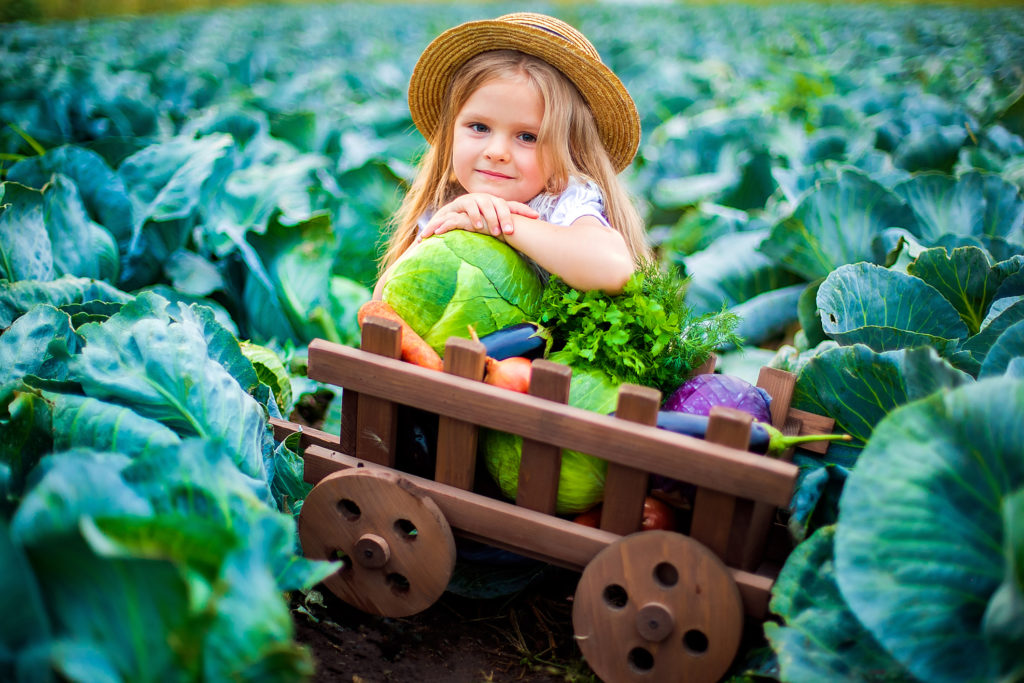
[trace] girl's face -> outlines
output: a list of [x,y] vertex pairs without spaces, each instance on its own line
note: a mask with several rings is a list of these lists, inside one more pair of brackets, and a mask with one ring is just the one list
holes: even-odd
[[541,169],[537,145],[537,140],[544,112],[544,104],[538,89],[524,76],[518,76],[500,77],[485,83],[470,96],[456,116],[454,127],[452,162],[456,179],[467,193],[479,192],[488,193],[508,201],[528,202],[544,189],[547,180]]

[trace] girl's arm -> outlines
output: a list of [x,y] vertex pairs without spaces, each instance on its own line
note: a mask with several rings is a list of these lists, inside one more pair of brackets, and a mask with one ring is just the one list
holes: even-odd
[[612,294],[619,293],[635,270],[635,263],[621,234],[605,226],[593,216],[582,216],[568,226],[554,225],[540,220],[512,214],[513,231],[502,236],[507,243],[531,258],[547,271],[559,276],[571,287],[582,290],[598,289]]

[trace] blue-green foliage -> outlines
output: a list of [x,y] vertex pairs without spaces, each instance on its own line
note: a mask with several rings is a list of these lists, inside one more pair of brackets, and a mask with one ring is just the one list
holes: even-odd
[[[521,9],[488,5],[366,6],[347,4],[277,7],[0,28],[0,465],[0,679],[138,680],[290,680],[311,674],[309,657],[293,643],[282,590],[307,585],[325,572],[296,556],[293,519],[307,490],[297,454],[270,438],[266,418],[287,407],[279,375],[268,387],[239,347],[238,337],[290,351],[317,337],[354,344],[356,308],[369,297],[381,235],[423,146],[404,103],[408,76],[421,50],[438,32],[461,21]],[[999,404],[1024,378],[1024,107],[1020,85],[1024,16],[1018,8],[853,5],[658,5],[562,5],[550,9],[584,31],[635,97],[645,133],[635,162],[623,176],[637,196],[659,255],[691,277],[686,299],[698,313],[733,308],[749,347],[800,328],[772,363],[798,373],[794,405],[831,416],[856,439],[821,456],[797,453],[802,473],[789,524],[797,539],[810,538],[779,579],[773,604],[783,623],[768,633],[785,680],[938,680],[974,663],[984,675],[1021,676],[1021,482],[1001,475],[1001,506],[953,484],[936,496],[927,467],[967,479],[961,451],[989,472],[1007,444],[1018,456],[1020,413]],[[935,561],[934,547],[915,545],[919,528],[943,539],[942,558],[961,559],[964,544],[893,508],[911,493],[940,506],[929,521],[984,530],[987,546],[974,565],[985,586],[957,580],[955,570],[903,581],[903,545]],[[954,631],[973,647],[965,659],[930,636]],[[932,619],[911,620],[892,604],[925,606]],[[949,596],[971,600],[969,624]]]
[[[274,401],[234,336],[218,324],[210,308],[182,305],[147,292],[116,305],[90,296],[113,298],[105,288],[73,288],[74,282],[59,280],[19,292],[3,283],[16,318],[0,337],[0,509],[2,520],[0,594],[19,601],[0,629],[0,673],[6,679],[38,678],[80,680],[184,680],[211,679],[294,680],[312,674],[309,653],[294,641],[286,591],[310,586],[335,569],[332,564],[307,561],[298,555],[294,515],[305,492],[294,454],[273,442],[268,420]],[[94,311],[76,327],[67,308]]]

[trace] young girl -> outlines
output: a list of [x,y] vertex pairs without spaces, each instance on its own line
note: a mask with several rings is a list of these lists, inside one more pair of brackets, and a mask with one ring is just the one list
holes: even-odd
[[397,215],[374,295],[378,299],[391,268],[424,239],[456,229],[486,233],[509,244],[548,273],[556,274],[576,289],[618,292],[634,271],[638,260],[650,257],[642,221],[616,175],[631,163],[639,142],[640,126],[634,103],[617,77],[603,64],[591,43],[568,24],[544,15],[518,12],[492,20],[469,22],[444,32],[427,47],[414,69],[409,88],[409,104],[413,120],[430,145]]

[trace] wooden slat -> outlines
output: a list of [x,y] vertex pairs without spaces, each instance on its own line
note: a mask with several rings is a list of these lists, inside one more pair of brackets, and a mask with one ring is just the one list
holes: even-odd
[[[647,492],[648,472],[623,464],[612,462],[608,464],[600,525],[602,529],[623,535],[639,530],[642,522],[644,498]],[[646,425],[655,425],[662,394],[655,389],[626,383],[619,388],[616,416],[620,419]]]
[[[561,463],[561,449],[556,446],[533,439],[523,438],[516,501],[519,506],[549,514],[555,514]],[[568,402],[571,377],[571,367],[541,359],[532,362],[530,388],[530,395],[563,404]]]
[[358,420],[358,413],[359,395],[355,390],[343,389],[341,399],[340,433],[339,439],[343,452],[354,453],[356,450],[356,427]]
[[[568,520],[519,507],[512,504],[403,473],[402,477],[412,487],[431,498],[441,510],[451,527],[462,537],[476,540],[575,571],[581,571],[597,553],[622,536],[575,523]],[[310,446],[304,454],[306,481],[314,484],[328,474],[353,467],[381,467],[319,446]],[[773,578],[730,568],[730,573],[738,585],[746,614],[759,618],[765,618]]]
[[308,374],[311,379],[339,385],[362,393],[369,392],[391,401],[398,401],[439,414],[457,417],[485,427],[513,433],[591,454],[604,459],[699,485],[711,486],[720,491],[780,505],[789,505],[798,469],[791,464],[757,456],[748,452],[598,414],[570,406],[562,406],[527,395],[456,377],[318,339],[311,342]]
[[293,433],[300,433],[299,452],[304,451],[306,447],[314,444],[344,452],[352,452],[343,450],[339,437],[321,430],[276,418],[270,418],[269,422],[273,428],[275,441],[282,441]]
[[[829,417],[793,408],[789,409],[789,417],[800,421],[801,425],[799,435],[814,434],[831,434],[835,426],[835,420]],[[821,441],[802,444],[799,448],[825,455],[831,442]]]
[[772,425],[777,428],[781,428],[785,424],[789,411],[795,386],[795,376],[791,373],[776,368],[762,367],[759,373],[757,385],[766,391],[772,396],[770,411],[772,419]]
[[[748,502],[744,509],[746,516],[743,530],[735,527],[728,560],[731,565],[750,571],[756,570],[762,562],[769,529],[776,515],[777,506],[760,501]],[[787,436],[797,435],[801,430],[801,423],[789,416],[780,431]],[[789,462],[794,454],[791,447],[779,457]]]
[[[478,434],[477,425],[449,416],[440,416],[438,424],[437,455],[434,480],[467,490],[472,489],[474,483]],[[483,378],[486,350],[483,344],[473,340],[451,337],[446,346],[444,361],[444,372],[479,382]]]
[[[697,489],[693,510],[690,535],[713,551],[719,558],[726,559],[736,503],[736,496],[719,491],[707,486],[701,486]],[[735,409],[716,406],[711,409],[709,422],[705,438],[709,441],[737,448],[746,448],[749,444],[752,418],[749,413]]]
[[[363,459],[391,467],[395,465],[395,449],[397,425],[397,407],[389,400],[367,393],[360,393],[357,401],[355,445],[355,455]],[[399,323],[374,316],[368,316],[363,322],[361,346],[364,351],[401,363],[401,327]]]

